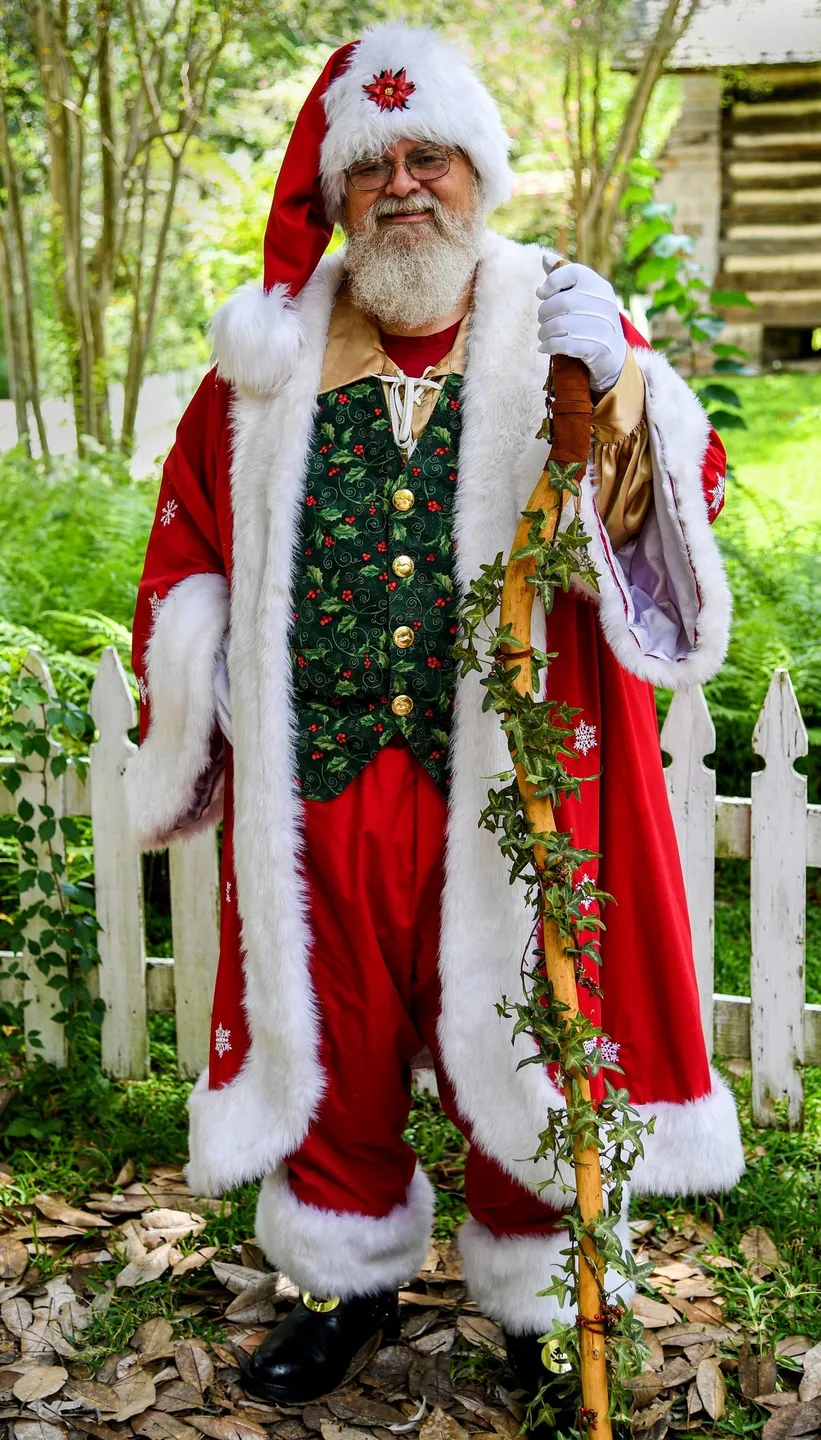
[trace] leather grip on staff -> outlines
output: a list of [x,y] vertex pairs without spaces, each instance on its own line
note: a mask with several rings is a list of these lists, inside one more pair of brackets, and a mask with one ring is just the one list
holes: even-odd
[[[608,1417],[608,1387],[602,1301],[605,1273],[591,1234],[583,1236],[578,1257],[578,1301],[582,1392],[585,1411],[596,1413],[588,1431],[589,1440],[611,1440],[611,1423]],[[552,422],[551,462],[587,464],[591,440],[592,406],[588,371],[580,360],[557,355],[553,358],[548,405]],[[508,561],[502,595],[500,621],[503,628],[507,623],[524,650],[511,646],[507,668],[520,667],[514,682],[519,693],[532,693],[531,656],[531,616],[537,587],[527,581],[535,568],[534,558]],[[557,1001],[568,1008],[563,1013],[570,1023],[579,1010],[574,964],[553,922],[544,919],[545,969]],[[578,1140],[574,1141],[574,1167],[581,1222],[592,1225],[604,1208],[599,1151],[593,1146],[582,1149]],[[543,537],[552,540],[559,522],[564,495],[551,485],[549,471],[545,469],[525,509],[546,511]],[[545,797],[537,798],[520,765],[515,767],[528,821],[536,833],[553,833],[556,829],[551,802]],[[511,553],[526,545],[531,522],[521,518]],[[590,1084],[586,1071],[576,1076],[584,1101],[590,1101]],[[533,853],[537,867],[545,864],[545,850],[538,846]],[[570,1103],[570,1082],[565,1085],[566,1101]],[[560,636],[551,639],[560,644]]]

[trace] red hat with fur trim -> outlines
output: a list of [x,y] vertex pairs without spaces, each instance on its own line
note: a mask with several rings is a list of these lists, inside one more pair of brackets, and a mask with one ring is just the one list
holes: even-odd
[[347,168],[357,160],[378,155],[398,139],[430,139],[464,150],[478,173],[484,209],[489,212],[510,195],[509,143],[494,101],[460,52],[429,29],[387,24],[366,31],[361,40],[344,46],[332,55],[299,112],[278,177],[264,240],[264,285],[243,285],[214,316],[211,329],[215,362],[221,376],[246,393],[262,395],[278,390],[293,373],[304,337],[296,299],[318,265],[343,209]]

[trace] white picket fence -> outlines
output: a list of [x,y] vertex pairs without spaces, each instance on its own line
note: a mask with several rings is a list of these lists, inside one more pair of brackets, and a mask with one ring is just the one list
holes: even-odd
[[[806,868],[821,865],[821,806],[807,806],[806,780],[794,771],[794,761],[808,752],[807,735],[787,670],[775,671],[752,738],[752,748],[765,764],[753,777],[751,799],[717,797],[715,774],[703,761],[715,748],[715,732],[703,693],[699,688],[675,694],[662,731],[662,745],[671,758],[667,780],[687,885],[704,1030],[711,1054],[751,1061],[754,1117],[761,1126],[777,1123],[776,1102],[785,1101],[789,1126],[801,1126],[803,1109],[802,1065],[821,1065],[821,1006],[805,1004]],[[123,768],[134,747],[127,734],[136,721],[133,699],[118,653],[110,648],[103,653],[89,703],[100,737],[91,749],[88,780],[82,781],[71,768],[59,780],[34,769],[14,798],[0,784],[0,813],[12,813],[22,795],[36,805],[46,799],[57,815],[91,815],[100,949],[99,992],[106,1004],[102,1035],[102,1064],[106,1074],[123,1079],[144,1079],[148,1068],[148,1012],[176,1012],[180,1074],[193,1078],[207,1062],[210,1003],[217,963],[219,882],[216,838],[212,831],[170,845],[170,866],[173,960],[145,956],[141,860],[128,826],[123,783]],[[751,956],[750,998],[714,994],[714,871],[719,857],[751,859]],[[66,1064],[63,1028],[53,1020],[59,1002],[35,968],[28,966],[26,1030],[39,1032],[47,1060]],[[53,694],[47,669],[36,655],[29,656],[28,667]]]

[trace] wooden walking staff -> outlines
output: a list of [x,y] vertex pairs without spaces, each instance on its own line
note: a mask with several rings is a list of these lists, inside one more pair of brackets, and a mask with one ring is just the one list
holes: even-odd
[[[588,1429],[589,1440],[611,1440],[604,1326],[596,1317],[601,1315],[604,1273],[592,1236],[582,1238],[579,1261],[578,1292],[582,1392],[584,1409],[595,1412],[595,1424]],[[590,445],[592,407],[588,373],[581,361],[557,355],[552,362],[554,400],[551,409],[553,435],[550,460],[562,464],[587,463]],[[510,625],[512,634],[525,648],[524,652],[508,649],[507,668],[520,667],[514,682],[519,693],[533,693],[530,653],[532,608],[537,588],[526,579],[535,572],[535,558],[530,556],[507,563],[501,603],[500,626]],[[565,1017],[570,1022],[579,1010],[574,964],[553,922],[544,920],[545,969],[556,999],[566,1008]],[[604,1208],[599,1151],[593,1146],[582,1149],[578,1140],[574,1148],[574,1167],[581,1220],[585,1225],[595,1221]],[[552,486],[547,468],[537,483],[526,508],[530,512],[542,510],[547,514],[542,538],[552,539],[558,526],[564,495]],[[527,817],[536,833],[553,833],[556,828],[550,799],[536,797],[520,765],[515,766]],[[531,522],[523,517],[517,530],[511,554],[527,544]],[[585,1072],[576,1076],[585,1102],[590,1100],[590,1081]],[[540,846],[534,853],[536,864],[542,866],[546,853]],[[566,1099],[570,1102],[569,1085],[565,1085]]]

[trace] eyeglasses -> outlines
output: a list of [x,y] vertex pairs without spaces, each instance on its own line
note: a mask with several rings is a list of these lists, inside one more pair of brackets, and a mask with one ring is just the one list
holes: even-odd
[[403,160],[391,161],[386,157],[364,160],[351,165],[345,172],[353,187],[361,191],[375,191],[381,189],[391,181],[397,168],[403,165],[412,178],[421,182],[442,178],[449,170],[452,157],[459,152],[430,146],[422,146],[408,154]]

